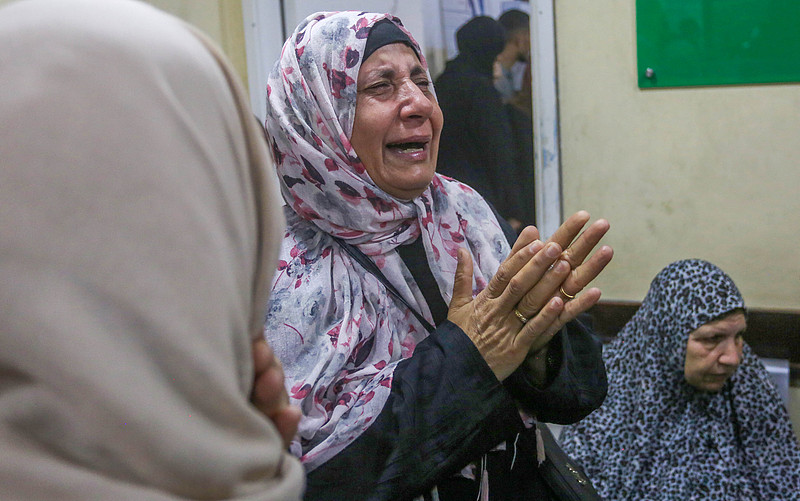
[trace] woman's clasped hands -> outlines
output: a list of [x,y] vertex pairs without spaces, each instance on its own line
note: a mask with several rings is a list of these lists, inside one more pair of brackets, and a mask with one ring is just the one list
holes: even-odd
[[[447,319],[456,324],[468,335],[498,379],[502,381],[517,369],[530,354],[543,361],[549,341],[568,322],[597,303],[602,292],[596,287],[584,289],[609,263],[613,255],[612,247],[603,244],[589,257],[609,228],[609,223],[603,219],[597,220],[580,233],[591,217],[587,211],[579,211],[566,220],[546,243],[539,240],[539,231],[531,225],[522,231],[508,256],[484,290],[472,298],[472,259],[467,249],[460,249],[452,299]],[[535,369],[544,370],[544,364],[530,364]]]

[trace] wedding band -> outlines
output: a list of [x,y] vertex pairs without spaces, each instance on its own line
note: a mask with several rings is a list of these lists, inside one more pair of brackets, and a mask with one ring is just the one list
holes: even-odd
[[517,318],[521,321],[523,325],[527,323],[530,320],[527,318],[522,314],[515,308],[513,311]]
[[569,299],[573,299],[575,296],[576,295],[571,295],[565,292],[566,291],[562,288],[564,287],[562,285],[560,288],[560,293],[564,295],[565,297]]

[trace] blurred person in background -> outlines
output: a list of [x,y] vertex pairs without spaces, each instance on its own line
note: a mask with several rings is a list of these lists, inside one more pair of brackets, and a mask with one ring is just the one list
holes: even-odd
[[524,91],[525,85],[530,85],[524,82],[526,71],[530,71],[530,18],[528,14],[515,8],[504,12],[499,16],[498,21],[505,29],[506,41],[504,48],[498,55],[496,61],[495,86],[500,93],[504,102],[510,102],[517,93]]
[[510,121],[500,95],[493,83],[493,68],[497,57],[506,46],[505,30],[499,22],[488,16],[478,16],[470,20],[457,30],[456,35],[459,54],[447,63],[445,69],[435,82],[436,95],[444,117],[445,124],[442,130],[437,172],[455,178],[477,190],[518,233],[523,227],[521,221],[527,219],[518,196],[517,168],[514,162],[514,148]]

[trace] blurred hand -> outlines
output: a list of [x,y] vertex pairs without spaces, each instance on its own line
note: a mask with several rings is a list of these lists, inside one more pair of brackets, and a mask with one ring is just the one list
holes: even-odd
[[[532,353],[542,356],[546,353],[544,349],[555,334],[568,322],[595,304],[600,299],[600,290],[596,288],[584,289],[602,270],[612,258],[613,252],[609,246],[602,246],[590,259],[585,259],[610,227],[606,220],[598,220],[578,236],[589,219],[589,213],[582,211],[570,217],[546,243],[540,242],[538,230],[532,226],[524,228],[507,258],[484,290],[472,299],[472,258],[466,249],[460,249],[448,319],[460,327],[471,339],[499,380],[504,380]],[[528,320],[525,324],[515,311]],[[569,296],[561,293],[562,288]]]
[[254,364],[254,383],[251,398],[252,403],[267,417],[272,421],[282,438],[285,447],[287,447],[296,434],[301,416],[300,409],[289,404],[289,399],[284,384],[284,376],[281,364],[265,340],[259,339],[253,343],[252,349]]
[[496,81],[501,78],[503,77],[502,65],[499,61],[495,60],[493,64],[493,77],[494,81]]
[[516,233],[520,233],[523,227],[523,223],[517,219],[515,218],[508,218],[507,221],[511,227],[515,232]]

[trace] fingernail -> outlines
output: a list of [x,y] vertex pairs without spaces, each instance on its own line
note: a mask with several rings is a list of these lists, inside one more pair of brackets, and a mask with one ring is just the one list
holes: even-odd
[[543,243],[542,241],[537,239],[537,240],[533,241],[529,246],[529,250],[533,253],[535,253],[542,249]]
[[546,256],[550,258],[554,258],[558,256],[561,252],[559,248],[556,244],[551,244],[546,250]]
[[570,266],[568,262],[564,260],[560,260],[555,264],[555,269],[557,272],[561,272],[565,271],[570,268]]

